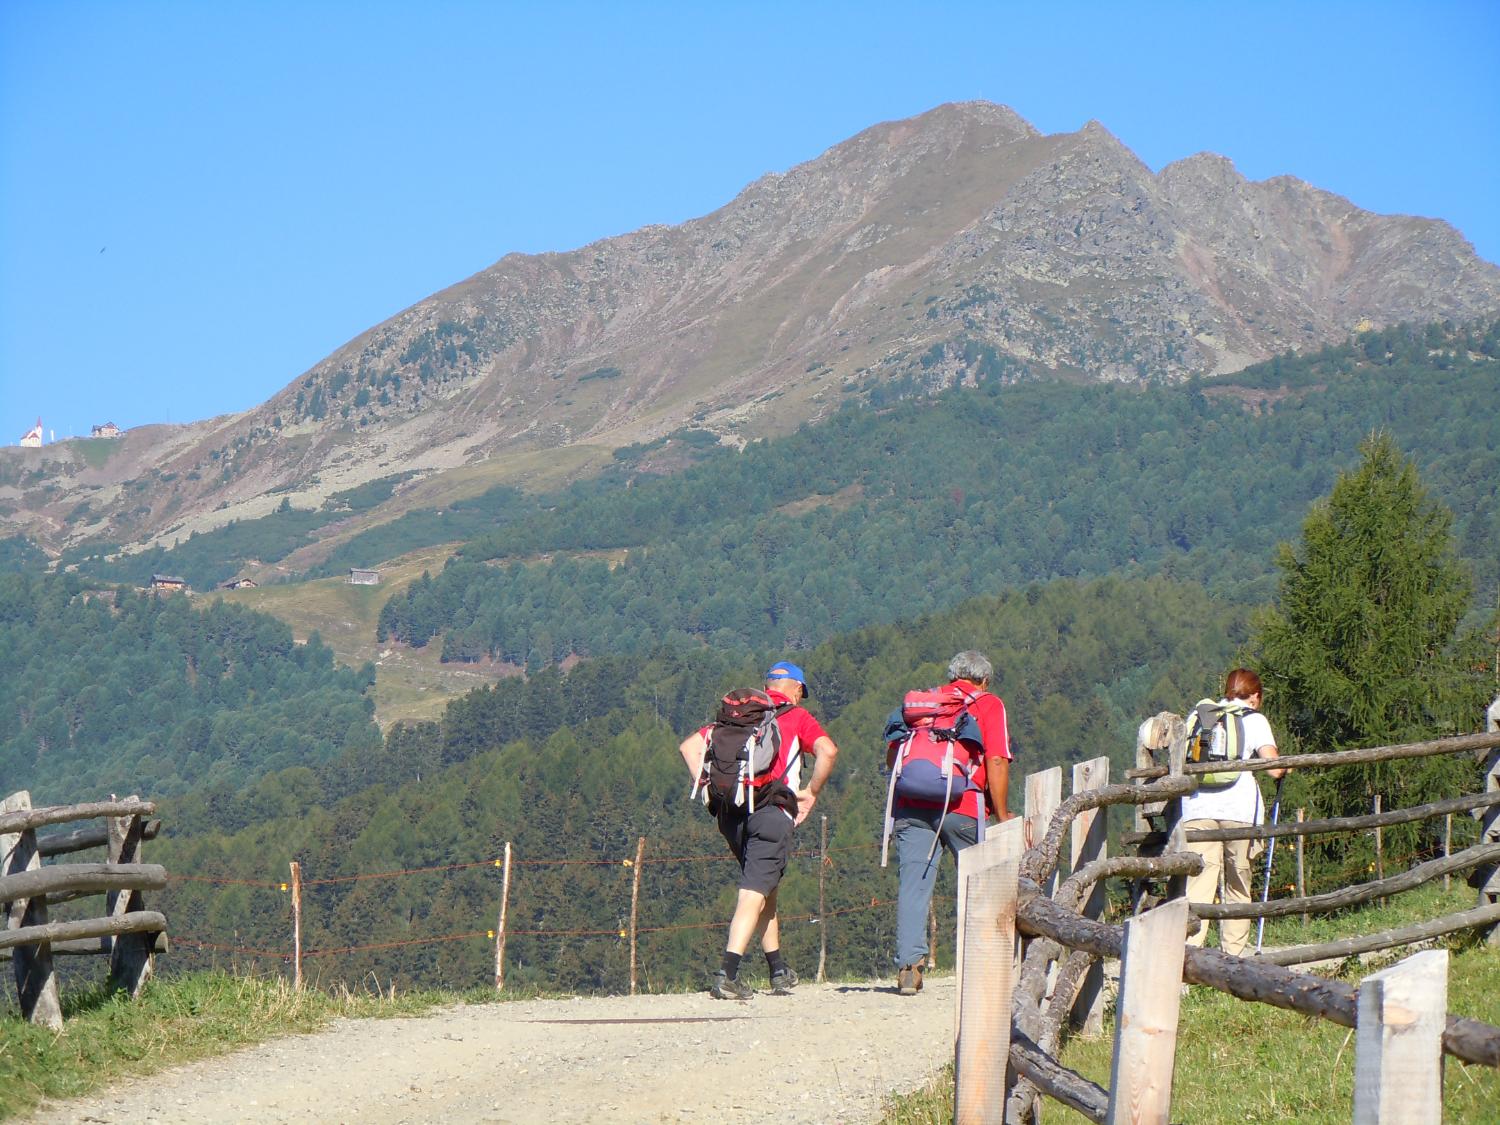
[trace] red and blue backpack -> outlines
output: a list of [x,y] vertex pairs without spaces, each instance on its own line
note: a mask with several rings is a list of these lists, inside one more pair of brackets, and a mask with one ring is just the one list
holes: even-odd
[[[980,697],[953,683],[935,689],[907,692],[900,707],[890,715],[885,728],[890,773],[885,814],[881,866],[887,866],[889,840],[894,828],[894,809],[897,798],[942,807],[938,833],[949,809],[967,792],[978,792],[982,806],[986,795],[977,780],[984,748],[979,723],[967,709]],[[983,840],[984,816],[979,816],[979,841]],[[936,851],[936,835],[929,857]]]

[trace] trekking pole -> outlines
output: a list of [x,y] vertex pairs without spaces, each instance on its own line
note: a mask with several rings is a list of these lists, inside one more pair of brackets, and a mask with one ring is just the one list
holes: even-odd
[[[1264,906],[1269,896],[1271,870],[1277,837],[1272,836],[1269,841],[1261,902]],[[1278,822],[1282,787],[1285,777],[1285,773],[1277,779],[1270,825],[1274,828]],[[1256,947],[1256,955],[1261,953],[1265,923],[1265,917],[1263,913],[1258,920]]]

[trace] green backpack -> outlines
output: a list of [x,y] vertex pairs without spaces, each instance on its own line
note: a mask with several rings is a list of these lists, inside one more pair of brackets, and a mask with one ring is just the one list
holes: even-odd
[[[1188,719],[1187,761],[1191,763],[1212,763],[1238,761],[1245,755],[1244,716],[1259,713],[1242,700],[1230,700],[1227,704],[1213,699],[1202,699],[1195,705]],[[1239,771],[1200,775],[1200,786],[1207,789],[1221,789],[1233,784],[1240,775]]]

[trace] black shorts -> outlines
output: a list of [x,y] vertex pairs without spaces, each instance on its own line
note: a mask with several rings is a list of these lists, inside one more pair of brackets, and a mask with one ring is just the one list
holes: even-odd
[[753,891],[769,896],[777,887],[785,871],[790,854],[794,825],[793,818],[781,808],[773,805],[757,807],[753,815],[733,806],[721,808],[717,816],[718,827],[741,868],[740,889]]

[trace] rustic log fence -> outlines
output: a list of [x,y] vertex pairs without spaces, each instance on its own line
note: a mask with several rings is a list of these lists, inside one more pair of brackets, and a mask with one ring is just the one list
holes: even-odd
[[[163,867],[142,862],[143,841],[156,837],[160,822],[146,819],[155,811],[154,803],[136,798],[33,809],[28,791],[20,791],[0,800],[0,908],[5,908],[6,928],[0,932],[0,960],[11,959],[22,1017],[58,1030],[64,1023],[53,958],[62,955],[102,955],[110,958],[109,986],[136,996],[153,971],[153,955],[167,950],[165,916],[145,908],[143,892],[164,890],[168,879]],[[102,893],[105,897],[103,916],[77,920],[51,920],[49,907]],[[42,863],[44,859],[104,846],[109,850],[107,863]],[[38,836],[40,827],[102,818],[105,824]]]
[[[1185,981],[1357,1029],[1355,1122],[1428,1122],[1441,1118],[1441,1055],[1500,1068],[1500,1028],[1445,1014],[1447,953],[1421,952],[1352,986],[1344,981],[1299,973],[1285,966],[1391,949],[1469,928],[1493,935],[1500,929],[1500,732],[1382,747],[1227,764],[1227,769],[1315,768],[1443,754],[1472,754],[1484,763],[1482,792],[1366,816],[1292,820],[1281,825],[1184,831],[1180,799],[1197,788],[1197,774],[1226,769],[1185,763],[1185,724],[1165,713],[1143,725],[1137,763],[1121,786],[1075,771],[1072,796],[1057,802],[1057,779],[1037,774],[1026,780],[1031,846],[1018,856],[1014,834],[997,834],[959,856],[959,939],[1010,932],[1020,935],[1019,953],[982,1002],[968,995],[978,953],[959,951],[961,997],[956,1026],[955,1119],[959,1122],[1035,1122],[1045,1095],[1097,1122],[1168,1122],[1178,1004]],[[1300,872],[1293,897],[1245,903],[1188,903],[1184,880],[1202,869],[1203,859],[1183,846],[1190,841],[1315,837],[1447,817],[1466,811],[1484,820],[1477,844],[1443,854],[1400,873],[1310,896]],[[1481,897],[1473,909],[1378,933],[1238,957],[1185,944],[1186,935],[1212,919],[1315,915],[1399,893],[1467,870]],[[1101,1087],[1059,1063],[1061,1037],[1076,1018],[1089,974],[1107,957],[1121,962],[1110,1089]],[[964,1062],[970,1030],[989,1049],[996,1013],[1009,1009],[1008,1078],[1003,1095]],[[1141,854],[1109,858],[1086,845],[1114,804],[1136,809],[1136,830],[1122,837]],[[1107,878],[1129,879],[1133,917],[1121,927],[1104,923],[1101,887]],[[1072,835],[1071,875],[1058,882],[1064,835]],[[996,887],[993,872],[1013,870],[1015,883]],[[986,880],[982,894],[971,884],[982,872]],[[993,917],[1013,907],[1014,918]]]
[[[956,905],[955,1096],[960,1121],[1035,1121],[1044,1096],[1061,1101],[1093,1120],[1165,1120],[1171,1084],[1157,1049],[1175,1025],[1178,990],[1184,980],[1357,1028],[1363,993],[1341,981],[1296,973],[1285,966],[1391,948],[1465,929],[1500,929],[1500,732],[1395,746],[1214,766],[1218,769],[1325,768],[1363,761],[1467,752],[1484,758],[1483,792],[1357,817],[1296,819],[1271,827],[1186,832],[1179,800],[1196,789],[1203,768],[1185,764],[1181,720],[1162,715],[1148,724],[1126,783],[1111,784],[1107,758],[1075,765],[1070,796],[1062,797],[1062,770],[1043,771],[1026,780],[1026,811],[959,856]],[[726,855],[654,856],[643,837],[627,857],[593,860],[518,857],[508,842],[499,858],[407,870],[310,879],[297,862],[281,882],[179,874],[178,879],[261,887],[291,893],[291,950],[246,949],[178,937],[177,945],[283,960],[300,985],[303,958],[452,941],[493,941],[495,989],[505,989],[507,938],[556,936],[613,939],[630,951],[628,988],[638,991],[637,952],[641,935],[723,928],[727,920],[651,925],[642,916],[642,874],[647,865],[728,861]],[[167,875],[140,862],[140,842],[155,835],[154,806],[138,799],[33,811],[22,793],[0,806],[0,888],[11,905],[2,946],[19,950],[17,978],[38,997],[55,953],[109,953],[122,985],[136,991],[150,970],[150,953],[165,948],[165,918],[142,907],[141,893],[160,888]],[[1185,879],[1201,870],[1201,857],[1182,849],[1188,840],[1310,838],[1466,813],[1483,820],[1479,841],[1382,879],[1311,895],[1299,875],[1295,896],[1241,905],[1184,902]],[[501,881],[493,929],[336,948],[302,948],[304,888],[358,880],[492,866]],[[1216,918],[1310,915],[1393,894],[1464,871],[1471,871],[1481,899],[1473,909],[1383,932],[1236,958],[1211,949],[1184,948],[1180,969],[1164,973],[1148,957],[1129,958],[1131,942],[1162,928],[1185,933]],[[608,927],[567,930],[517,929],[508,910],[515,872],[529,864],[582,863],[626,869],[627,909]],[[1061,1066],[1058,1047],[1070,1027],[1102,1030],[1104,960],[1124,958],[1117,1011],[1148,1039],[1117,1042],[1110,1091]],[[830,921],[847,914],[891,908],[888,900],[829,907],[825,882],[833,851],[822,817],[817,848],[795,854],[817,859],[817,912],[783,915],[783,921],[818,924],[819,976],[823,972]],[[1467,1061],[1500,1067],[1500,1029],[1449,1016],[1438,1030],[1442,1051]],[[98,892],[108,894],[107,919],[49,924],[46,905]],[[1137,829],[1120,837],[1139,854],[1108,855],[1108,809],[1120,804],[1136,809]],[[1134,917],[1125,928],[1105,923],[1108,879],[1130,880]],[[110,846],[110,864],[52,865],[37,876],[41,858],[106,844]],[[102,816],[107,826],[36,836],[36,827]],[[1395,1073],[1408,1064],[1370,1062],[1360,1055],[1360,1073]],[[1378,1091],[1416,1085],[1381,1078],[1361,1088]]]

